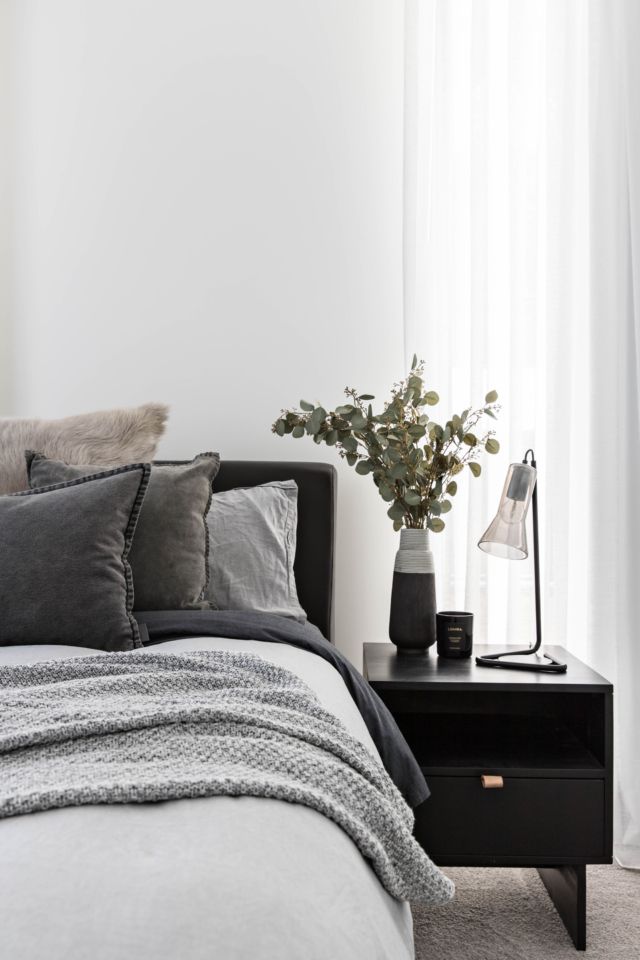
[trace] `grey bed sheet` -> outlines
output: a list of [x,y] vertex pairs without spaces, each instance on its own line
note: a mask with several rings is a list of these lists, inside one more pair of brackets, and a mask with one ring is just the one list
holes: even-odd
[[[260,798],[213,797],[140,805],[109,805],[60,809],[0,821],[0,960],[87,960],[276,960],[409,960],[413,955],[410,907],[391,898],[348,836],[334,823],[308,807]],[[332,665],[307,651],[281,643],[223,638],[196,637],[169,641],[155,649],[168,652],[207,649],[241,650],[261,656],[296,673],[313,688],[320,700],[377,756],[375,747],[356,706]],[[25,662],[69,656],[110,655],[81,648],[53,647],[20,647],[1,650],[0,663]]]

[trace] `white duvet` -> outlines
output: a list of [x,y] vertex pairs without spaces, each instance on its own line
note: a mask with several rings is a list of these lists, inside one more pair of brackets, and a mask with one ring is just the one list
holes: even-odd
[[[0,820],[0,960],[240,960],[404,960],[414,957],[410,906],[390,898],[350,838],[336,824],[308,807],[264,798],[211,797],[141,805],[103,805],[47,811]],[[207,649],[240,650],[256,654],[297,674],[315,691],[324,707],[332,711],[377,756],[366,727],[340,676],[331,665],[312,653],[277,643],[211,638],[188,638],[153,646],[154,653]],[[109,656],[100,652],[71,647],[36,646],[0,648],[0,665],[83,655]]]

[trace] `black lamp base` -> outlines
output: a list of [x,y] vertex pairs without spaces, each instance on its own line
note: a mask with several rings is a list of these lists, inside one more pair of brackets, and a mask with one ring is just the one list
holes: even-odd
[[502,658],[507,657],[531,655],[537,653],[537,649],[532,648],[525,650],[508,651],[476,657],[476,664],[481,666],[522,670],[550,673],[564,673],[567,669],[567,665],[544,653],[545,663],[536,662],[528,663],[523,662],[503,661]]

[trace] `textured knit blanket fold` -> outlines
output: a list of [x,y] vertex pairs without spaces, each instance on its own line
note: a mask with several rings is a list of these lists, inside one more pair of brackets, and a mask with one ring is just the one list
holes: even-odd
[[322,705],[308,686],[291,672],[252,655],[219,651],[201,651],[186,654],[116,654],[0,668],[0,817],[74,805],[142,802],[215,795],[268,797],[308,805],[338,823],[370,861],[383,885],[394,898],[443,903],[453,896],[453,884],[432,863],[412,836],[413,814],[379,761]]
[[363,676],[336,647],[325,639],[318,628],[308,622],[300,623],[290,618],[254,611],[180,610],[166,611],[135,612],[139,627],[148,634],[142,642],[156,645],[168,640],[184,637],[219,637],[284,644],[308,651],[330,663],[342,678],[364,721],[387,771],[409,805],[414,809],[429,797],[429,790],[423,774],[393,716]]

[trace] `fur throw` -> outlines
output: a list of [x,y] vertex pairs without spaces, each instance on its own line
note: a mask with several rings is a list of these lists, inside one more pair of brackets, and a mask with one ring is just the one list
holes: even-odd
[[17,419],[0,419],[0,495],[27,489],[28,483],[25,460],[25,450],[41,452],[48,457],[71,463],[91,463],[110,467],[128,463],[151,461],[154,457],[158,442],[164,431],[169,409],[165,404],[149,403],[138,407],[88,413],[57,420]]

